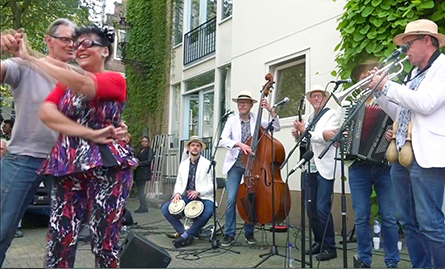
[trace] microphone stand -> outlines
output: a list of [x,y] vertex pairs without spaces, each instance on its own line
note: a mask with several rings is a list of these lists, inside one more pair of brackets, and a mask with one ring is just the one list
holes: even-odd
[[[272,163],[271,175],[272,189],[271,187],[272,193],[272,228],[273,226],[272,233],[272,245],[271,249],[269,253],[261,254],[259,256],[261,259],[263,256],[267,256],[265,258],[252,268],[256,268],[268,259],[273,256],[277,255],[286,258],[286,256],[279,253],[278,250],[276,243],[275,234],[275,209],[274,192],[275,188],[274,171],[274,163]],[[273,124],[276,118],[272,118],[264,132],[263,136],[265,135],[267,131],[270,131],[271,137],[271,150],[273,154],[274,152],[273,131],[274,131]],[[274,156],[272,156],[272,159],[274,159]],[[262,138],[261,136],[260,141]]]
[[237,254],[241,252],[230,249],[226,249],[220,246],[220,241],[216,238],[217,232],[217,227],[219,226],[221,230],[222,228],[219,223],[216,219],[217,212],[216,211],[216,190],[217,186],[216,174],[215,170],[216,164],[215,158],[219,143],[221,139],[221,132],[223,128],[223,124],[221,123],[226,123],[227,119],[230,114],[225,114],[221,119],[218,124],[217,128],[218,140],[215,146],[210,159],[210,164],[207,173],[209,173],[212,168],[213,184],[213,196],[214,200],[213,205],[213,223],[214,221],[212,232],[210,237],[211,239],[211,247],[203,250],[194,254],[194,256],[198,256],[200,254],[208,251],[214,249],[220,248],[226,251],[230,251]]
[[[342,193],[341,197],[342,219],[342,226],[343,248],[343,264],[344,268],[348,268],[347,257],[347,237],[346,206],[345,183],[344,162],[344,158],[343,143],[345,139],[343,132],[348,128],[346,128],[353,119],[358,112],[365,104],[367,99],[376,91],[377,87],[385,77],[383,75],[376,85],[366,97],[363,101],[358,104],[348,116],[346,120],[343,123],[336,135],[332,138],[327,146],[323,150],[317,158],[322,159],[327,152],[336,141],[340,150],[341,170],[341,185]],[[395,60],[387,71],[387,74],[394,67],[399,58],[399,57]]]

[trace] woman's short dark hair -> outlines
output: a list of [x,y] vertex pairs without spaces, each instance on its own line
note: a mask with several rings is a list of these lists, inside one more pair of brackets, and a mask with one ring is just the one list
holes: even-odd
[[107,28],[102,29],[96,26],[97,25],[93,25],[91,26],[82,27],[76,30],[75,38],[76,40],[81,36],[94,34],[95,35],[99,38],[98,42],[100,42],[103,46],[108,48],[109,52],[108,56],[104,59],[106,63],[111,57],[112,53],[112,48],[115,38],[115,33],[113,29]]

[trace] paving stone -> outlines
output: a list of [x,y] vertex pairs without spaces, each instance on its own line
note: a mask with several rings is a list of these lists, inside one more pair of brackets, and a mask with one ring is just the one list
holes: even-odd
[[[251,268],[262,262],[265,257],[261,258],[258,255],[270,253],[273,235],[268,229],[272,226],[266,225],[263,235],[265,240],[262,242],[262,231],[258,228],[254,234],[260,246],[252,247],[248,246],[242,233],[242,220],[238,218],[237,242],[229,249],[240,252],[240,254],[233,253],[225,248],[212,249],[209,239],[196,239],[194,244],[177,250],[172,244],[172,239],[168,238],[164,233],[174,233],[173,229],[163,216],[159,208],[150,208],[149,213],[138,214],[133,212],[138,206],[138,199],[130,198],[126,208],[131,212],[133,219],[138,224],[131,227],[125,227],[121,233],[121,243],[126,239],[129,230],[139,233],[158,246],[164,248],[173,258],[168,268]],[[47,227],[37,227],[33,229],[22,229],[25,237],[14,239],[8,252],[3,267],[8,268],[43,268],[46,244]],[[275,233],[275,243],[279,255],[274,255],[264,261],[258,268],[284,268],[284,259],[287,233]],[[79,242],[75,265],[76,268],[94,268],[94,256],[91,252],[90,243]],[[313,267],[328,268],[343,268],[343,255],[342,246],[337,244],[337,258],[329,261],[319,262],[313,257]],[[289,231],[289,239],[297,248],[293,248],[293,255],[295,259],[301,260],[300,241],[301,232],[296,226]],[[372,267],[385,267],[384,260],[384,250],[373,250],[373,262]],[[356,253],[357,243],[348,243],[348,267],[353,268],[352,258]],[[399,267],[411,267],[407,253],[406,247],[403,247],[401,254],[402,261],[399,263]],[[295,261],[296,267],[301,267],[301,261]],[[220,219],[219,223],[224,226],[224,219]],[[222,241],[222,234],[217,238]],[[213,218],[208,222],[213,224]],[[337,237],[337,242],[343,239]],[[310,258],[306,256],[306,262]]]

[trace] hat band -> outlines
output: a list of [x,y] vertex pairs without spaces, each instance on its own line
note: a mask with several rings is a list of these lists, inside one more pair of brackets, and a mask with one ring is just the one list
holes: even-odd
[[253,99],[249,96],[247,95],[239,95],[238,98],[239,99],[243,97],[250,98],[248,99]]

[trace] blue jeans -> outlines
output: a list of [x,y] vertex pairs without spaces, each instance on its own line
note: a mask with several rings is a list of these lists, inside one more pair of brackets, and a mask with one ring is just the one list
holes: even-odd
[[[204,209],[200,216],[195,219],[192,224],[190,228],[187,232],[188,235],[194,236],[198,236],[200,230],[203,226],[207,224],[208,220],[213,216],[214,210],[214,203],[210,200],[204,199],[200,201],[203,201]],[[176,231],[180,234],[185,233],[185,228],[183,224],[180,220],[177,215],[173,215],[169,212],[168,208],[171,202],[171,200],[162,205],[161,210],[166,219],[170,222]],[[185,204],[187,204],[191,201],[186,195],[182,195],[182,199],[184,200]]]
[[394,163],[391,168],[391,177],[393,182],[396,205],[396,216],[404,231],[411,262],[413,267],[420,268],[432,267],[431,260],[434,262],[434,267],[439,268],[445,268],[445,231],[444,214],[441,209],[444,198],[445,174],[445,168],[421,168],[415,160],[409,168],[402,167],[399,163]]
[[358,244],[357,251],[359,256],[359,260],[371,266],[372,261],[372,240],[370,219],[371,209],[370,199],[373,184],[377,195],[379,212],[381,217],[382,225],[383,245],[385,252],[385,262],[386,266],[397,265],[400,260],[400,257],[397,245],[399,236],[397,222],[395,212],[395,204],[393,194],[393,188],[390,173],[390,167],[386,165],[368,162],[358,161],[353,164],[349,169],[349,182],[353,206],[355,213],[355,228]]
[[[314,234],[314,241],[322,246],[322,250],[329,249],[335,249],[335,234],[332,214],[331,213],[331,198],[333,191],[334,180],[328,180],[324,178],[318,173],[305,173],[306,197],[306,206],[311,228]],[[311,202],[307,201],[310,199]]]
[[37,158],[26,156],[7,153],[1,160],[1,203],[0,207],[1,221],[0,264],[3,264],[6,253],[13,239],[19,222],[22,218],[25,212],[40,184],[46,177],[42,175],[38,175],[36,172],[44,160],[43,158]]
[[[242,178],[244,174],[245,169],[237,166],[233,166],[229,171],[227,175],[226,186],[227,197],[226,220],[226,227],[225,236],[235,237],[236,231],[236,208],[237,196],[240,183]],[[247,235],[253,234],[255,226],[254,224],[244,223],[244,234]]]

